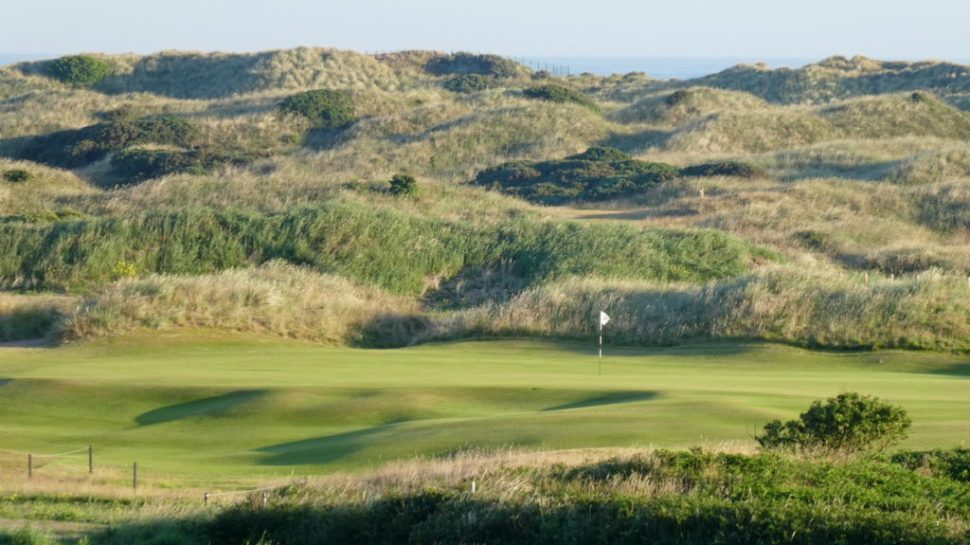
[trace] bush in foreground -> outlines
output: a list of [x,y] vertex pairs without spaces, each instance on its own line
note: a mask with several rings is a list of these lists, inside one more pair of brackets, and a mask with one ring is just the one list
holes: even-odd
[[800,415],[798,419],[785,422],[774,420],[765,426],[764,433],[755,439],[765,449],[809,453],[849,456],[871,451],[881,451],[905,439],[911,421],[903,409],[883,402],[876,398],[855,393],[845,393],[829,399],[825,402],[815,401],[808,410]]
[[[462,457],[415,463],[381,472],[379,476],[345,477],[308,486],[290,486],[272,492],[265,507],[258,497],[195,519],[182,520],[180,543],[235,545],[258,543],[314,544],[325,543],[392,545],[407,543],[473,543],[503,545],[568,544],[639,545],[652,542],[673,545],[764,544],[966,545],[970,515],[967,484],[939,476],[924,475],[888,461],[871,460],[837,464],[826,461],[790,459],[773,455],[748,456],[692,450],[685,452],[664,451],[582,461],[532,453],[544,462],[500,461]],[[113,529],[114,543],[136,545],[158,530],[175,527],[172,520],[148,521]],[[469,490],[472,478],[479,483],[475,494]]]

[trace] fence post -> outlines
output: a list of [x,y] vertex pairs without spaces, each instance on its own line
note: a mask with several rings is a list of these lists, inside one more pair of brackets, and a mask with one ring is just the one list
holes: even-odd
[[93,446],[89,444],[88,449],[89,474],[93,474]]
[[265,507],[268,505],[268,492],[264,491],[263,490],[261,500],[262,498],[262,506]]
[[28,478],[32,478],[32,454],[27,454],[28,460]]
[[136,461],[133,465],[133,490],[137,492],[138,480],[138,465]]
[[207,492],[205,492],[203,496],[203,503],[204,505],[208,505],[209,497],[209,493]]

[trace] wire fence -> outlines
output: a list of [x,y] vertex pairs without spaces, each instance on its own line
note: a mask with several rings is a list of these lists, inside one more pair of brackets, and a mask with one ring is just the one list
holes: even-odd
[[[43,475],[37,471],[56,461],[86,455],[88,475],[94,475],[94,449],[93,444],[83,447],[61,452],[49,453],[4,449],[0,449],[0,454],[19,458],[21,462],[13,462],[8,459],[4,465],[6,469],[4,473],[9,474],[8,470],[11,466],[15,467],[21,464],[28,480],[32,480]],[[269,497],[272,492],[283,490],[295,485],[307,485],[309,480],[306,476],[284,484],[249,489],[211,492],[205,491],[201,498],[202,503],[208,505],[211,501],[227,498],[249,497],[254,494],[260,494],[259,498],[260,502],[264,506],[268,504]],[[132,491],[137,491],[141,483],[140,465],[136,462],[130,466],[129,477]],[[123,469],[117,466],[101,466],[106,473],[110,473],[117,478],[119,469]],[[75,474],[79,471],[76,464],[66,472]],[[51,474],[50,477],[62,477],[62,474]]]

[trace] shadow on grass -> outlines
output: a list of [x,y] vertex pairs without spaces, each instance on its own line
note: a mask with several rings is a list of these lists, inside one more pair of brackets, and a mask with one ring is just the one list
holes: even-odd
[[261,465],[289,465],[322,464],[339,461],[352,455],[374,444],[375,437],[393,430],[399,423],[389,423],[343,433],[269,446],[257,449],[272,455],[260,462]]
[[143,413],[135,418],[136,423],[141,426],[154,425],[189,418],[201,416],[217,416],[225,414],[234,409],[257,399],[267,394],[269,390],[240,390],[221,395],[168,406]]
[[544,412],[558,411],[576,409],[595,407],[618,404],[632,403],[652,400],[658,398],[659,394],[654,391],[619,391],[617,392],[608,392],[572,402],[558,405],[543,409]]

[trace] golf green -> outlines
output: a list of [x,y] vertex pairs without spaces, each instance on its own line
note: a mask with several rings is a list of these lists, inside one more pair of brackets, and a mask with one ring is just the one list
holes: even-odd
[[[752,435],[769,419],[794,417],[814,400],[850,390],[875,395],[906,408],[915,423],[906,447],[952,447],[970,443],[970,358],[962,355],[913,352],[820,352],[769,344],[716,344],[657,349],[607,347],[600,376],[594,345],[552,341],[512,340],[454,342],[391,350],[337,348],[266,338],[189,332],[139,335],[58,348],[0,348],[0,448],[10,452],[0,457],[0,466],[24,465],[19,452],[52,453],[94,444],[98,465],[124,467],[136,461],[146,471],[191,480],[261,478],[359,468],[403,457],[443,455],[464,449],[514,447],[545,449],[654,446],[659,447],[715,446],[725,441],[753,445]],[[60,462],[86,465],[86,456]]]

